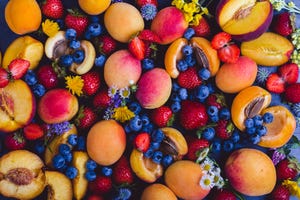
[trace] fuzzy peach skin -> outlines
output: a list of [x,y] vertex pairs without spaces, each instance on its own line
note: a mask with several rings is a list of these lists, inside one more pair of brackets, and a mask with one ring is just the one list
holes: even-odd
[[179,38],[182,37],[185,31],[188,27],[188,22],[186,21],[182,11],[177,8],[173,6],[169,6],[160,10],[154,18],[151,24],[151,30],[158,35],[161,39],[160,44],[169,44]]
[[45,93],[45,94],[40,100],[38,104],[38,110],[37,110],[40,117],[43,121],[49,124],[59,123],[70,120],[74,117],[78,110],[78,102],[77,98],[73,95],[66,89],[56,88],[58,89],[52,89]]
[[141,200],[177,200],[177,198],[175,194],[166,186],[162,184],[158,183],[157,183],[150,185],[144,189],[143,194],[142,192]]
[[218,88],[222,91],[226,93],[236,93],[247,87],[252,85],[254,82],[256,78],[257,72],[257,64],[251,59],[245,56],[241,56],[236,63],[230,64],[232,63],[227,63],[223,64],[217,73],[215,78],[215,82]]
[[200,182],[201,178],[204,174],[203,170],[200,165],[192,161],[186,160],[180,160],[170,165],[167,169],[165,173],[164,178],[166,185],[175,193],[177,197],[188,200],[200,200],[207,196],[210,191],[211,190],[207,190],[203,189],[200,185]]
[[136,93],[136,97],[139,102],[141,106],[147,109],[152,109],[157,108],[163,105],[168,99],[171,93],[172,85],[171,79],[169,75],[166,71],[166,70],[159,68],[155,68],[143,74],[140,79],[138,83],[138,88]]
[[264,195],[270,193],[273,189],[276,183],[276,171],[274,165],[272,161],[266,154],[261,151],[254,149],[245,148],[234,151],[228,158],[225,164],[225,173],[232,187],[239,192],[246,195],[251,196],[259,196]]
[[122,88],[127,87],[131,85],[132,84],[136,84],[140,77],[142,72],[141,62],[137,59],[127,50],[118,50],[108,57],[108,58],[104,66],[104,77],[106,84],[110,87],[115,86],[113,87]]
[[87,151],[89,156],[96,162],[101,165],[106,166],[114,164],[122,155],[124,153],[126,146],[126,136],[125,132],[123,128],[119,123],[114,120],[102,120],[93,125],[88,133],[87,140],[86,145],[87,143]]

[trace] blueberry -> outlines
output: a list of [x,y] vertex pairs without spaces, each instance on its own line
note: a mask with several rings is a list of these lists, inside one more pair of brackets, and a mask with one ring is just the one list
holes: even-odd
[[176,66],[179,71],[182,72],[187,70],[188,69],[188,65],[186,61],[184,60],[180,60],[178,61]]
[[179,83],[173,82],[172,85],[172,91],[176,91],[175,92],[179,90],[181,87],[177,84]]
[[112,168],[111,167],[107,167],[105,166],[103,167],[102,167],[101,171],[104,176],[111,176],[113,172]]
[[164,167],[168,167],[173,161],[173,157],[170,155],[165,155],[162,159],[162,161],[161,162]]
[[215,93],[216,89],[217,88],[213,85],[215,84],[209,83],[206,84],[206,85],[209,89],[210,94]]
[[144,154],[145,157],[147,158],[151,158],[153,156],[154,150],[151,148],[149,148]]
[[251,118],[247,118],[244,122],[244,124],[246,128],[250,128],[254,126],[254,120]]
[[142,121],[139,116],[136,116],[130,120],[129,125],[131,129],[131,130],[136,132],[140,131],[143,125]]
[[74,62],[79,64],[82,63],[85,57],[85,54],[83,50],[77,50],[72,54],[73,59],[73,63]]
[[60,169],[64,167],[62,166],[64,166],[66,162],[64,158],[61,154],[58,154],[54,156],[52,160],[53,166],[55,169]]
[[71,147],[70,149],[69,145],[65,144],[60,144],[59,147],[59,152],[61,155],[65,155],[70,153],[71,151]]
[[212,142],[211,147],[210,147],[213,153],[217,153],[221,151],[221,145],[222,147],[220,140],[216,140]]
[[171,110],[175,113],[176,113],[181,109],[181,105],[180,102],[176,101],[177,102],[173,102],[171,106]]
[[160,164],[163,157],[163,153],[160,151],[155,151],[152,156],[152,161],[158,164]]
[[186,45],[182,47],[182,53],[186,56],[192,55],[193,51],[193,49],[191,45]]
[[66,162],[69,163],[72,161],[73,157],[72,153],[70,152],[64,155],[63,156]]
[[262,125],[263,124],[263,120],[262,116],[258,115],[255,115],[253,118],[254,122],[254,126],[257,127]]
[[122,187],[118,189],[116,196],[113,197],[113,200],[126,200],[130,199],[130,198],[132,194],[131,190],[128,188]]
[[83,136],[79,136],[77,142],[77,146],[78,150],[85,150],[85,142],[86,142],[84,137]]
[[217,115],[213,115],[215,116],[209,116],[210,120],[215,123],[219,121],[219,116]]
[[160,142],[151,142],[150,147],[151,149],[156,150],[160,147]]
[[67,141],[70,145],[74,146],[78,144],[77,143],[78,138],[76,134],[71,134],[70,136],[69,134]]
[[234,143],[237,143],[240,139],[240,135],[238,130],[234,130],[230,138]]
[[273,121],[273,117],[274,118],[272,113],[266,112],[265,114],[264,112],[263,118],[263,122],[266,123],[271,123]]
[[147,126],[150,122],[150,121],[149,117],[145,114],[143,114],[140,118],[142,121],[143,126]]
[[252,144],[256,144],[260,142],[260,136],[258,134],[254,134],[249,137],[249,140]]
[[103,29],[99,23],[95,22],[91,24],[87,27],[87,32],[89,32],[92,37],[96,37],[98,36],[102,33],[102,29]]
[[59,60],[59,64],[63,67],[66,67],[67,68],[71,66],[73,62],[73,56],[68,54],[66,55],[61,56]]
[[209,79],[211,74],[209,70],[205,68],[201,68],[198,73],[199,77],[204,80],[208,80]]
[[78,172],[77,168],[73,167],[74,166],[70,166],[66,169],[65,174],[69,179],[73,179],[77,176]]
[[247,134],[252,135],[256,132],[256,128],[254,127],[249,127],[251,128],[246,128],[246,132]]
[[208,127],[204,129],[202,133],[202,134],[203,139],[207,139],[206,140],[210,141],[214,138],[215,134],[215,129],[211,127]]
[[171,96],[171,100],[174,102],[180,102],[181,100],[179,96],[180,95],[176,93],[172,93]]
[[37,97],[41,97],[45,94],[46,90],[45,87],[41,84],[40,84],[36,83],[38,84],[33,85],[32,90],[33,88],[33,92]]
[[165,136],[161,129],[157,129],[153,131],[151,135],[151,137],[153,142],[160,142],[158,143],[162,142],[165,137]]
[[105,63],[106,59],[106,56],[102,54],[101,54],[95,58],[95,63],[94,63],[96,67],[103,67]]
[[185,30],[187,31],[184,32],[184,39],[185,37],[188,41],[189,40],[194,36],[195,32],[193,28],[189,28]]
[[80,46],[80,41],[78,40],[71,40],[69,44],[69,47],[73,49],[79,49],[81,45]]
[[220,119],[229,120],[230,118],[230,111],[227,107],[223,107],[219,112],[219,117]]
[[37,83],[37,81],[38,81],[35,73],[33,72],[35,71],[29,70],[28,70],[24,77],[25,82],[30,86],[31,86]]
[[184,59],[185,61],[188,65],[189,66],[194,66],[196,63],[196,59],[192,56],[194,55],[188,55],[187,57],[186,55]]
[[88,18],[90,18],[90,22],[95,23],[99,22],[99,16],[97,15],[92,15]]
[[261,126],[256,127],[256,133],[260,136],[262,136],[266,135],[267,131],[267,130],[266,126],[261,125]]
[[84,36],[85,39],[90,40],[92,39],[92,35],[89,31],[85,31]]
[[72,41],[70,40],[75,40],[77,36],[77,33],[75,29],[70,28],[68,29],[67,29],[65,33],[66,39]]
[[85,176],[85,177],[88,181],[92,181],[96,179],[97,176],[95,172],[93,171],[88,171],[90,170],[86,171]]
[[178,92],[180,100],[186,100],[188,97],[188,92],[186,88],[180,88]]
[[86,169],[91,171],[96,169],[97,167],[97,163],[93,160],[89,159],[86,163]]
[[195,95],[197,99],[202,100],[206,99],[209,95],[209,89],[208,87],[204,85],[200,85],[196,90],[196,94]]
[[233,150],[234,146],[234,145],[233,141],[229,140],[225,140],[223,144],[223,149],[225,152],[229,152]]
[[218,116],[218,108],[215,106],[209,106],[207,109],[207,113],[210,117],[213,116]]
[[142,60],[142,68],[145,70],[149,70],[154,68],[154,60],[152,59],[146,58]]
[[150,133],[153,131],[154,127],[155,126],[151,123],[150,123],[147,125],[142,127],[141,132],[145,132]]
[[45,145],[43,141],[39,140],[40,141],[37,141],[34,147],[35,151],[39,154],[42,154],[45,150]]
[[135,115],[138,115],[141,111],[142,108],[141,107],[139,103],[137,102],[133,102],[129,105],[129,109],[133,112],[134,112]]

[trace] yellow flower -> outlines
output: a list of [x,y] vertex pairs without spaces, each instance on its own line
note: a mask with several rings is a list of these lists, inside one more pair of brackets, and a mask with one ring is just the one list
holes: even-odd
[[193,14],[199,12],[200,10],[200,9],[195,3],[191,2],[192,3],[188,3],[183,6],[183,11],[189,13]]
[[55,35],[59,30],[59,26],[58,23],[48,19],[46,19],[42,24],[42,29],[45,34],[50,37]]
[[79,76],[68,76],[66,77],[65,78],[66,84],[66,88],[70,90],[69,91],[74,95],[75,93],[78,97],[79,96],[82,94],[82,89],[84,84],[83,79]]
[[176,8],[181,9],[182,9],[185,3],[184,0],[173,0],[171,4],[172,6],[173,4]]
[[185,20],[188,22],[191,22],[193,19],[193,15],[189,13],[184,13]]
[[300,199],[300,188],[297,182],[289,180],[284,180],[282,184],[282,185],[287,187],[290,193],[294,196],[295,196]]
[[113,112],[112,118],[114,118],[116,120],[122,122],[120,123],[124,123],[124,122],[129,120],[133,118],[136,115],[130,110],[129,110],[127,106],[120,106],[122,107],[118,107],[114,109],[114,114]]
[[199,25],[200,20],[202,19],[202,15],[201,14],[197,14],[195,15],[194,15],[193,19],[190,24],[190,25],[195,26]]

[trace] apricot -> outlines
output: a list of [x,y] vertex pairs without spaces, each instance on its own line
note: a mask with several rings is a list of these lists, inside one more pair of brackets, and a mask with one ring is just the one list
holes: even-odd
[[98,15],[104,12],[109,6],[111,2],[111,0],[78,0],[78,3],[81,9],[85,12],[90,15]]
[[67,176],[60,172],[56,171],[47,171],[49,170],[45,171],[45,175],[48,188],[48,200],[53,199],[57,199],[72,200],[73,195],[72,192],[72,186],[71,181]]
[[258,86],[251,86],[244,89],[237,94],[233,100],[231,108],[231,118],[233,122],[238,129],[242,131],[246,130],[245,129],[244,121],[249,117],[251,118],[259,113],[270,104],[272,96],[271,95],[268,91]]
[[240,56],[242,57],[239,57],[236,63],[224,63],[218,71],[215,78],[215,82],[218,88],[222,91],[226,93],[236,93],[247,87],[251,86],[254,82],[256,78],[257,72],[257,64],[251,59],[245,56]]
[[131,4],[123,2],[117,2],[119,3],[114,3],[109,6],[104,15],[104,23],[107,30],[110,35],[116,40],[120,42],[127,43],[133,35],[137,34],[140,31],[144,29],[144,21],[138,9],[131,5]]
[[177,198],[175,194],[166,186],[162,184],[158,183],[155,183],[155,184],[150,185],[144,189],[143,194],[142,192],[141,200],[163,200],[161,199],[168,200],[177,200]]
[[5,19],[8,26],[14,33],[21,35],[35,31],[38,29],[41,23],[42,17],[41,11],[39,6],[36,0],[11,0],[6,4],[5,11]]
[[114,120],[103,120],[98,122],[92,126],[88,133],[87,140],[86,145],[87,143],[87,150],[89,157],[99,164],[105,166],[112,165],[121,157],[125,150],[126,146],[126,135],[123,127]]
[[261,151],[254,149],[244,148],[235,151],[229,156],[225,164],[225,173],[232,187],[239,192],[246,195],[251,196],[257,196],[264,195],[270,193],[273,189],[276,183],[276,171],[274,165],[272,161],[266,154]]
[[274,106],[266,108],[262,110],[261,115],[262,115],[267,112],[271,113],[273,116],[273,120],[272,122],[268,124],[263,124],[266,126],[267,130],[267,134],[261,137],[261,139],[258,145],[269,148],[278,148],[286,144],[292,136],[295,130],[296,126],[296,121],[294,116],[286,107],[278,105],[279,106]]
[[166,184],[176,195],[177,196],[183,199],[192,200],[200,200],[204,198],[211,191],[209,190],[203,189],[200,185],[200,180],[204,173],[203,170],[200,165],[192,161],[184,160],[180,160],[170,165],[165,172],[164,179]]

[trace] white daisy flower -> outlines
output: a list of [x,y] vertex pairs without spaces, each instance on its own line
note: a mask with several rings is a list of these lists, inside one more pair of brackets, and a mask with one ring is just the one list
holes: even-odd
[[127,87],[120,89],[119,92],[120,96],[124,99],[131,97],[130,96],[130,89]]
[[214,187],[214,181],[212,176],[208,174],[204,174],[201,178],[200,183],[199,183],[202,188],[202,189],[207,190],[208,190]]
[[111,86],[108,90],[108,96],[112,98],[114,97],[114,94],[115,96],[118,92],[118,88],[115,86]]
[[199,163],[205,158],[206,158],[209,152],[209,148],[205,148],[200,151],[198,153],[197,151],[198,157],[196,161],[198,163]]
[[224,179],[220,176],[218,177],[218,181],[214,183],[217,188],[220,189],[224,187],[225,183]]
[[214,163],[210,158],[206,157],[201,164],[200,164],[203,170],[208,173],[212,172],[212,171],[214,168]]

